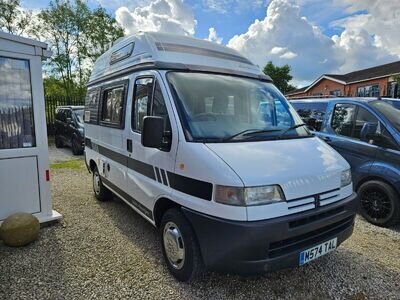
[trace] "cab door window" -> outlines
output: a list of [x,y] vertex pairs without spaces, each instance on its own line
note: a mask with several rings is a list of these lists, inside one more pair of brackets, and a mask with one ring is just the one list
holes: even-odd
[[165,102],[159,83],[152,78],[142,78],[135,81],[135,99],[133,108],[132,121],[132,129],[138,132],[141,132],[143,127],[143,120],[145,116],[158,116],[164,118],[164,127],[166,131],[170,131],[171,127]]
[[351,104],[337,104],[335,107],[332,119],[331,126],[337,135],[347,136],[348,137],[352,137],[352,134],[354,125],[354,121],[356,110],[356,106]]
[[364,108],[362,107],[358,107],[356,119],[354,128],[353,137],[357,139],[365,139],[365,132],[367,131],[371,132],[371,130],[376,131],[376,130],[378,126],[378,120],[374,115]]

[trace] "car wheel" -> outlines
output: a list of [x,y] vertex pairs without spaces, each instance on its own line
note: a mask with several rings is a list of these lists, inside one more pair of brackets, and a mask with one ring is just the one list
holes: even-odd
[[393,225],[400,220],[400,205],[397,193],[390,185],[384,182],[372,180],[374,181],[369,181],[362,184],[358,190],[358,195],[360,203],[360,210],[361,214],[366,220],[375,225],[385,227]]
[[178,280],[184,282],[192,281],[200,276],[204,271],[204,265],[201,256],[199,247],[194,233],[191,226],[182,213],[179,208],[172,208],[165,213],[161,222],[160,233],[163,255],[170,273]]
[[96,199],[100,201],[106,201],[110,199],[112,195],[111,191],[106,188],[103,184],[98,170],[97,167],[96,167],[94,171],[92,173],[93,185],[93,189]]
[[79,143],[76,138],[73,138],[71,142],[71,146],[73,154],[76,155],[81,155],[83,152],[82,146]]
[[64,146],[60,138],[56,135],[55,138],[55,144],[56,148],[62,148]]

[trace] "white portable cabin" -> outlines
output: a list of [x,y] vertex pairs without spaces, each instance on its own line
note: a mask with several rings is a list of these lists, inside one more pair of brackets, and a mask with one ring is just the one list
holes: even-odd
[[45,109],[42,74],[42,60],[51,56],[45,43],[0,32],[0,222],[10,215],[17,212],[25,212],[30,213],[37,217],[41,223],[61,218],[60,214],[52,209],[50,183],[48,145],[45,113]]

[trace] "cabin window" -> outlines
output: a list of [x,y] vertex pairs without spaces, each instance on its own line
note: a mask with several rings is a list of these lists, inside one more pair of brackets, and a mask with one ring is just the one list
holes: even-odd
[[0,57],[0,149],[27,148],[36,146],[33,115],[33,108],[29,61],[27,60]]
[[90,89],[92,90],[88,90],[85,101],[84,121],[85,123],[98,124],[99,114],[99,89]]
[[164,120],[165,131],[170,131],[171,127],[166,106],[162,91],[159,83],[152,78],[141,78],[136,81],[135,90],[135,101],[133,109],[132,120],[132,127],[135,131],[142,132],[143,121],[144,117],[149,115],[162,117]]
[[124,98],[125,90],[124,86],[119,86],[117,87],[109,88],[103,91],[102,107],[101,120],[104,125],[108,125],[112,127],[117,127],[121,128],[123,124],[123,120]]
[[153,86],[154,78],[141,78],[136,80],[135,85],[135,93],[134,112],[132,118],[132,128],[136,131],[142,132],[143,121],[144,117],[149,115],[151,106],[150,107],[153,90]]

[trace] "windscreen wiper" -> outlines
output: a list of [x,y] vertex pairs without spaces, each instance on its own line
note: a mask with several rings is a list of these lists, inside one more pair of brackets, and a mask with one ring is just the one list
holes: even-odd
[[306,126],[308,124],[302,123],[301,124],[297,124],[290,127],[285,130],[279,135],[275,138],[278,139],[280,139],[288,132],[294,129],[296,129],[300,127]]
[[245,130],[244,130],[231,136],[224,138],[223,141],[230,141],[238,137],[248,136],[257,134],[269,132],[280,131],[280,129],[266,129],[262,130],[258,129],[247,129]]

